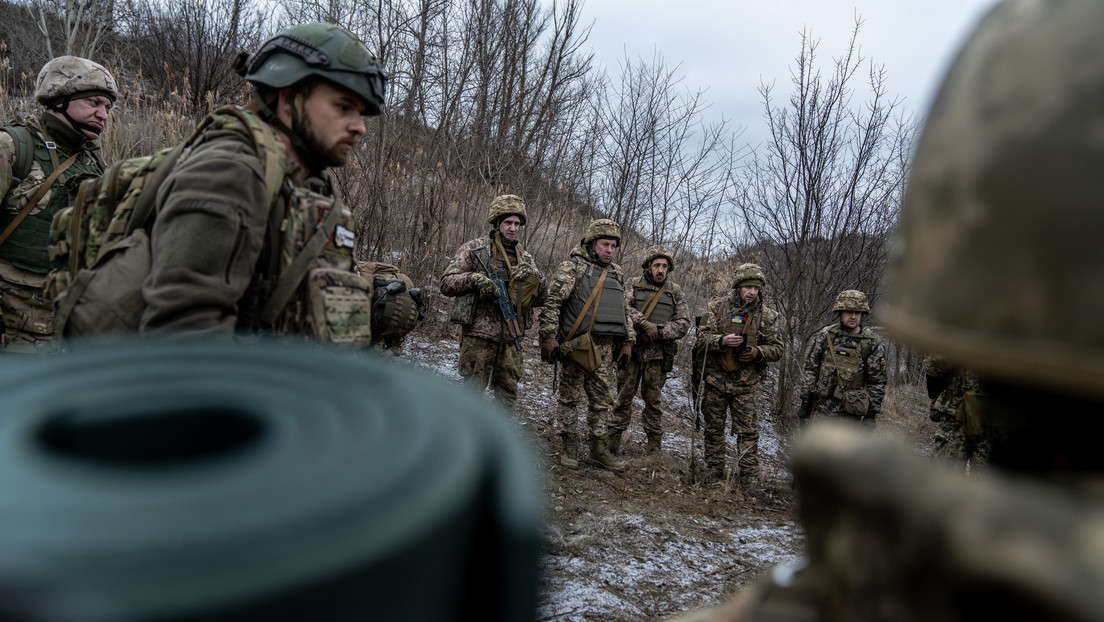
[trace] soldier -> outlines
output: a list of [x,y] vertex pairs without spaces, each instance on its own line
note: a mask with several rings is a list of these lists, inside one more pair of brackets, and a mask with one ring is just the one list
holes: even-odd
[[549,289],[548,298],[539,316],[542,361],[550,363],[560,362],[562,367],[557,404],[557,412],[562,442],[560,463],[569,468],[578,468],[577,447],[578,408],[584,390],[588,401],[589,457],[592,463],[612,471],[622,471],[627,467],[611,455],[607,446],[607,425],[614,397],[615,365],[628,366],[635,335],[625,301],[623,271],[613,260],[621,238],[620,227],[613,220],[599,219],[590,223],[585,238],[570,252],[570,258],[558,266]]
[[456,297],[451,318],[462,326],[459,362],[459,374],[482,392],[489,383],[497,399],[512,410],[517,398],[517,385],[523,373],[523,359],[503,315],[495,301],[502,293],[484,270],[481,260],[506,284],[518,318],[518,328],[522,334],[532,323],[532,308],[542,305],[547,295],[547,283],[536,268],[532,256],[519,244],[519,234],[527,219],[525,202],[517,195],[500,195],[491,202],[487,220],[494,228],[487,237],[478,238],[462,244],[449,264],[442,279],[441,291],[444,295]]
[[69,203],[66,181],[77,176],[100,175],[104,168],[98,138],[105,127],[112,106],[119,95],[114,79],[104,67],[92,61],[72,56],[60,56],[43,65],[36,79],[35,98],[44,108],[40,116],[0,133],[0,190],[3,194],[0,216],[0,347],[9,352],[32,352],[50,345],[54,330],[52,297],[45,287],[48,273],[57,266],[48,256],[49,230],[54,214]]
[[[330,167],[344,165],[366,130],[364,117],[381,113],[386,75],[361,42],[348,30],[327,23],[297,25],[273,38],[237,66],[254,89],[254,101],[238,115],[218,112],[191,150],[183,154],[160,188],[156,218],[151,233],[151,268],[141,290],[146,304],[139,329],[145,333],[182,332],[197,334],[231,334],[237,331],[300,334],[361,348],[369,344],[367,281],[354,272],[353,251],[356,247],[351,212],[336,199]],[[283,176],[270,198],[270,172]]]
[[981,619],[1088,621],[1104,620],[1104,578],[1102,488],[1104,461],[1097,427],[1104,409],[1104,275],[1099,232],[1104,230],[1104,212],[1097,207],[1104,190],[1104,143],[1098,137],[1104,114],[1098,100],[1104,80],[1104,2],[1004,0],[982,20],[951,67],[935,100],[916,150],[902,211],[883,324],[898,340],[975,371],[984,384],[988,412],[998,428],[984,477],[969,477],[944,465],[927,462],[889,440],[864,438],[846,430],[812,426],[794,453],[794,475],[808,551],[807,568],[778,569],[739,603],[686,618],[711,622],[791,619],[966,622]]
[[973,371],[949,364],[942,356],[932,355],[924,359],[923,366],[928,394],[931,401],[930,418],[940,425],[934,437],[933,457],[960,465],[972,471],[986,463],[990,448],[990,432],[987,428],[983,412],[984,392],[977,374]]
[[672,368],[679,340],[688,333],[690,322],[680,286],[669,280],[669,273],[674,271],[673,253],[665,245],[655,245],[646,249],[642,266],[644,276],[633,278],[632,287],[626,291],[626,303],[637,337],[636,345],[627,368],[618,372],[618,396],[609,427],[609,449],[612,454],[619,453],[622,436],[631,421],[632,403],[639,387],[645,403],[641,418],[647,438],[647,453],[654,453],[660,450],[663,431],[662,389]]
[[838,315],[838,322],[823,327],[812,338],[805,357],[799,416],[804,424],[814,414],[845,418],[873,428],[885,394],[886,374],[885,344],[873,331],[863,326],[864,319],[870,312],[869,302],[865,294],[857,290],[845,290],[838,295],[833,309]]
[[736,268],[731,292],[711,300],[699,324],[697,346],[707,354],[701,409],[704,420],[704,456],[708,475],[717,483],[725,479],[726,451],[725,430],[727,415],[731,412],[731,433],[738,436],[737,444],[740,490],[749,495],[759,487],[760,470],[758,453],[759,421],[756,400],[756,392],[765,375],[767,363],[780,360],[784,348],[777,334],[777,313],[764,305],[763,290],[765,279],[762,269],[757,264],[745,263]]

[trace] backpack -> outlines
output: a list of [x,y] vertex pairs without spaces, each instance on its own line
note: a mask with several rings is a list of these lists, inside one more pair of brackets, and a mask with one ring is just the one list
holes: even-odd
[[371,313],[371,323],[372,343],[384,342],[388,345],[397,344],[405,335],[411,331],[424,316],[423,312],[424,304],[420,288],[414,288],[410,279],[394,265],[380,262],[361,261],[356,263],[356,269],[359,274],[370,282],[369,297],[373,302]]
[[51,223],[49,253],[51,259],[65,265],[51,274],[46,287],[55,298],[55,326],[59,335],[82,336],[136,331],[145,306],[141,293],[141,285],[150,268],[150,246],[148,232],[154,221],[157,190],[181,156],[188,151],[219,113],[233,115],[250,130],[257,151],[263,161],[270,207],[281,189],[285,165],[275,155],[279,138],[272,129],[258,119],[230,106],[224,106],[206,117],[186,141],[148,156],[137,157],[117,162],[99,176],[85,176],[79,183],[69,206],[58,211]]
[[6,132],[12,137],[15,148],[15,159],[12,164],[12,187],[18,185],[27,175],[30,171],[32,166],[34,146],[34,140],[30,131],[26,127],[19,125],[3,125],[0,130]]

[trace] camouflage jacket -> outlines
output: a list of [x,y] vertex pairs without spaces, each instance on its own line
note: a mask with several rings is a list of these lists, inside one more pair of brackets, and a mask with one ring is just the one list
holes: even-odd
[[[355,274],[352,252],[355,246],[351,211],[343,205],[336,228],[277,319],[271,322],[262,321],[261,314],[282,274],[335,205],[332,179],[327,171],[313,177],[293,163],[281,139],[274,142],[275,153],[259,156],[249,129],[229,114],[217,119],[169,173],[158,192],[157,215],[150,237],[151,267],[142,289],[146,307],[139,326],[142,333],[181,332],[200,334],[226,334],[257,331],[304,335],[340,343],[354,333],[366,342],[368,318],[362,311],[339,297],[326,299],[326,292],[366,293],[367,281]],[[264,166],[273,157],[285,173],[280,190],[270,205]]]
[[[844,412],[840,391],[865,388],[869,396],[870,414],[875,415],[880,412],[885,390],[887,376],[885,343],[876,333],[862,326],[858,334],[850,334],[837,322],[821,328],[813,337],[806,352],[800,396],[818,397],[816,411],[839,414]],[[846,354],[842,349],[848,349],[859,354],[854,373],[835,371]],[[835,357],[829,350],[829,341],[835,350]]]
[[633,353],[634,357],[643,362],[661,360],[664,356],[664,348],[677,348],[677,341],[687,334],[691,324],[687,307],[680,287],[668,279],[664,284],[674,302],[674,317],[664,324],[656,342],[642,343],[640,328],[645,320],[643,313],[634,307],[635,290],[645,284],[649,293],[655,291],[646,275],[632,280],[632,286],[626,288],[625,295],[626,305],[633,327],[637,334],[637,341]]
[[[542,342],[548,339],[556,339],[563,305],[567,302],[576,291],[579,279],[589,265],[602,267],[583,245],[579,244],[570,253],[570,258],[559,265],[553,275],[547,298],[538,319],[539,337]],[[632,320],[628,310],[631,305],[626,305],[625,322],[627,333],[624,343],[631,345],[635,342],[635,333]],[[618,264],[611,262],[608,266],[608,278],[614,278],[625,288],[624,272]]]
[[[777,334],[778,313],[765,306],[761,295],[751,303],[740,304],[736,290],[732,290],[728,295],[715,298],[709,302],[700,322],[696,345],[699,350],[707,349],[708,355],[705,380],[706,384],[720,390],[746,390],[758,384],[764,377],[767,363],[779,360],[783,353],[783,345]],[[720,329],[720,320],[737,316],[753,317],[759,315],[755,346],[759,348],[761,358],[749,363],[740,363],[736,371],[725,371],[721,366],[725,351],[718,343],[724,335]]]
[[[461,245],[451,259],[441,280],[441,293],[452,297],[474,294],[475,290],[472,280],[474,273],[486,274],[472,251],[481,246],[487,246],[496,269],[504,282],[510,283],[510,274],[493,240],[494,231],[489,236],[478,238]],[[504,320],[494,300],[488,299],[476,299],[474,317],[471,324],[462,326],[462,335],[476,337],[498,342],[510,339]],[[518,244],[514,246],[515,252],[520,251],[520,261],[528,264],[538,273],[540,280],[540,289],[534,307],[544,305],[548,292],[547,280],[539,272],[531,255]],[[524,331],[533,325],[532,309],[518,317]],[[511,264],[516,265],[515,259],[510,257]]]
[[977,374],[972,371],[952,365],[940,356],[934,355],[925,358],[923,364],[923,371],[928,381],[929,386],[934,384],[943,387],[934,398],[931,409],[936,412],[953,419],[967,392],[983,394],[983,390]]

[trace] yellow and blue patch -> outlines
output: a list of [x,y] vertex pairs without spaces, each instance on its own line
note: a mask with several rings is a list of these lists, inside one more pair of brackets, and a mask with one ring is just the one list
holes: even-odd
[[744,324],[746,320],[746,316],[734,314],[730,319],[731,322],[737,324]]

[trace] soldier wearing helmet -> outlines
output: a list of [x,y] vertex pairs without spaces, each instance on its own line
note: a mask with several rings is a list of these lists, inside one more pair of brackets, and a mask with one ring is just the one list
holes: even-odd
[[146,305],[139,329],[146,333],[174,332],[228,334],[240,331],[302,334],[354,347],[366,346],[371,341],[369,282],[355,273],[353,258],[356,242],[351,211],[337,199],[329,168],[346,164],[366,130],[364,118],[381,113],[387,76],[360,40],[343,27],[321,23],[297,25],[267,41],[253,55],[240,55],[236,68],[253,87],[255,101],[239,111],[219,109],[201,124],[201,134],[177,162],[158,192],[157,217],[151,230],[151,268],[142,290]]
[[523,373],[523,360],[496,301],[502,294],[483,266],[493,270],[506,286],[522,333],[533,324],[533,308],[541,306],[547,296],[547,283],[535,266],[533,258],[520,244],[520,230],[527,218],[525,202],[517,195],[500,195],[490,203],[487,221],[493,228],[488,235],[463,243],[450,260],[441,281],[441,293],[456,298],[449,320],[462,326],[459,362],[459,374],[471,385],[482,391],[489,385],[497,399],[509,408],[513,408],[517,398],[518,383]]
[[885,345],[878,335],[862,324],[870,312],[869,300],[863,292],[856,290],[845,290],[838,295],[833,308],[839,320],[822,328],[812,338],[806,351],[801,389],[800,419],[805,424],[813,414],[845,418],[873,428],[885,394],[886,374]]
[[562,443],[560,463],[569,468],[578,468],[577,442],[578,408],[585,392],[589,405],[587,416],[590,462],[613,471],[625,470],[625,465],[613,457],[608,448],[608,424],[615,396],[616,365],[627,367],[636,336],[625,300],[624,274],[620,266],[612,261],[621,238],[620,226],[610,219],[599,219],[590,223],[585,236],[555,271],[547,299],[539,316],[539,331],[542,361],[562,366],[557,403],[557,413]]
[[705,353],[706,361],[701,407],[704,423],[704,455],[708,476],[715,482],[725,482],[726,452],[725,429],[729,412],[732,420],[731,434],[737,436],[738,491],[751,498],[761,486],[758,451],[759,423],[756,394],[760,383],[765,376],[767,363],[779,360],[783,353],[783,345],[777,334],[778,313],[764,305],[763,289],[767,282],[760,266],[746,262],[735,268],[732,288],[727,294],[711,300],[700,321],[696,348]]
[[50,345],[54,331],[52,298],[45,284],[48,273],[57,266],[50,258],[47,251],[50,224],[56,212],[68,204],[67,180],[77,176],[101,174],[104,168],[98,138],[105,128],[110,109],[119,95],[113,76],[102,66],[89,60],[72,56],[61,56],[46,63],[37,76],[35,98],[44,107],[40,116],[0,130],[0,315],[0,347],[9,352],[39,351]]
[[663,245],[654,245],[645,250],[642,265],[643,275],[633,279],[630,287],[626,291],[626,305],[637,336],[637,341],[627,368],[618,372],[618,394],[609,427],[608,446],[611,453],[616,454],[620,451],[622,436],[631,423],[632,403],[639,389],[645,403],[641,419],[647,439],[647,453],[654,453],[660,450],[663,431],[662,389],[672,368],[679,340],[687,334],[691,323],[680,286],[671,280],[669,274],[674,271],[673,251]]

